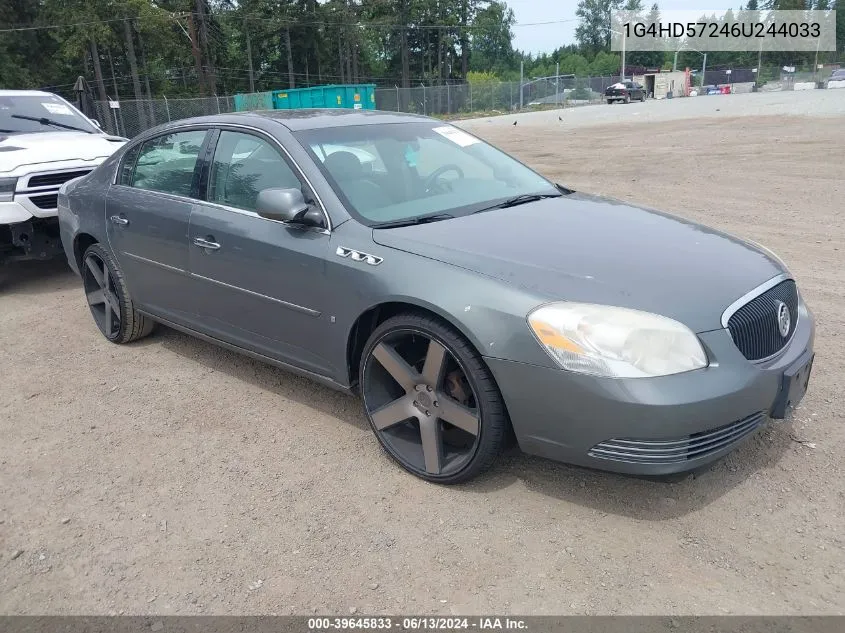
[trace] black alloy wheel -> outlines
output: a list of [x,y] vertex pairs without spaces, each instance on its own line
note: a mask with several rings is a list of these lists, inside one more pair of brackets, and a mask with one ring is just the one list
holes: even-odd
[[508,422],[501,396],[489,370],[472,346],[456,331],[441,321],[426,315],[407,314],[389,318],[374,331],[365,348],[360,369],[360,384],[366,413],[376,437],[387,452],[406,470],[426,480],[441,483],[456,483],[470,479],[491,465],[501,448]]
[[127,343],[146,336],[152,331],[154,323],[151,319],[137,312],[132,302],[120,269],[109,252],[99,244],[95,243],[87,249],[83,256],[81,271],[86,299],[94,321],[101,333],[110,341],[116,343]]

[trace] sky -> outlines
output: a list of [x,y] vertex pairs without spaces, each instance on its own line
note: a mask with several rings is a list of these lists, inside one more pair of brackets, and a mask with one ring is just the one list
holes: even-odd
[[[577,6],[577,0],[504,0],[514,11],[517,24],[514,28],[514,47],[520,50],[533,53],[551,53],[554,49],[566,44],[575,43],[574,32],[578,23],[575,13]],[[713,10],[738,9],[746,0],[657,0],[660,10],[699,9]],[[643,5],[648,9],[655,0],[643,0]],[[538,23],[553,21],[557,23],[536,25]]]

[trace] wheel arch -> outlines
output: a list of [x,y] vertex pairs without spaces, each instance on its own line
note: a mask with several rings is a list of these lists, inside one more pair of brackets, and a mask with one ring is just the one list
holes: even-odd
[[85,251],[92,245],[101,241],[91,234],[86,232],[80,232],[74,237],[73,246],[73,254],[79,270],[82,271],[82,259]]
[[367,340],[376,327],[389,318],[401,313],[421,313],[431,315],[443,321],[448,325],[455,328],[461,335],[465,337],[478,353],[482,353],[482,348],[477,339],[462,322],[440,307],[419,300],[406,297],[397,297],[374,304],[365,310],[356,318],[347,334],[346,353],[346,366],[348,383],[353,389],[357,388],[358,368],[363,350]]

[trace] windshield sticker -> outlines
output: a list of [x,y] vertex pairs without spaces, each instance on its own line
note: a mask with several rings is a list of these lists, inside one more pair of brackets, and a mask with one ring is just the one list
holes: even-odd
[[69,107],[65,105],[60,103],[42,102],[42,106],[49,112],[52,114],[67,115],[73,115]]
[[432,128],[434,129],[432,130],[447,139],[462,147],[465,147],[480,142],[478,139],[459,129],[449,126]]

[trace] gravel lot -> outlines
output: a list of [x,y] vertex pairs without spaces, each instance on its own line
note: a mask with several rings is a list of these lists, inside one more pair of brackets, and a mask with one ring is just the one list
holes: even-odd
[[463,123],[568,186],[664,208],[762,242],[786,259],[818,320],[817,358],[810,390],[792,423],[770,425],[712,469],[670,484],[593,472],[510,453],[489,474],[466,486],[436,487],[405,474],[382,454],[366,425],[359,401],[164,328],[137,345],[117,347],[101,338],[88,313],[78,281],[62,264],[19,266],[0,273],[0,612],[101,614],[290,613],[500,613],[845,614],[845,397],[845,236],[842,132],[845,121],[845,91],[699,98],[520,115]]

